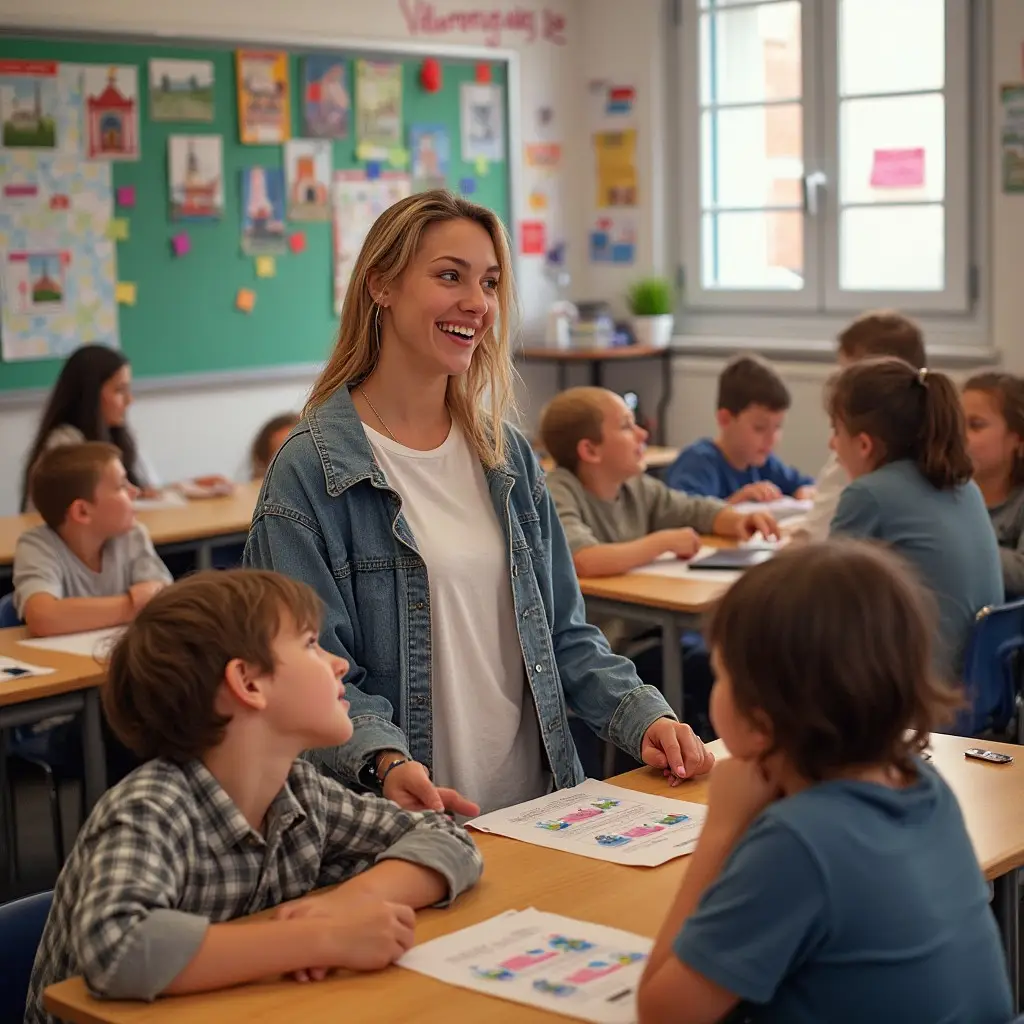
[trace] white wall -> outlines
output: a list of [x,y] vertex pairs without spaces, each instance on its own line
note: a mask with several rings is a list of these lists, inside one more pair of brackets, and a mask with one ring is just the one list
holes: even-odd
[[[536,108],[547,104],[555,109],[555,128],[564,144],[582,103],[578,65],[578,10],[583,0],[518,0],[514,8],[527,14],[533,25],[508,26],[499,31],[456,27],[436,35],[410,24],[409,15],[430,5],[438,15],[494,4],[467,4],[459,0],[432,0],[429,5],[410,0],[205,0],[79,0],[0,0],[0,25],[44,26],[50,31],[73,28],[109,32],[202,37],[208,35],[240,41],[264,36],[269,40],[307,39],[319,45],[331,39],[388,39],[416,46],[495,46],[520,52],[520,94],[509,99],[521,110],[520,135],[523,143],[536,139]],[[210,472],[237,473],[258,425],[273,414],[298,407],[311,381],[291,381],[277,385],[270,383],[138,394],[131,418],[140,443],[165,481]],[[21,462],[39,413],[38,406],[0,407],[0,515],[15,511]],[[536,257],[521,261],[521,287],[526,327],[535,330],[551,297]],[[546,11],[565,20],[564,46],[545,38]],[[580,169],[573,144],[564,147],[564,164],[567,175],[576,176]],[[577,220],[575,193],[566,189],[566,224],[571,232]],[[570,250],[570,269],[580,274],[579,252]]]

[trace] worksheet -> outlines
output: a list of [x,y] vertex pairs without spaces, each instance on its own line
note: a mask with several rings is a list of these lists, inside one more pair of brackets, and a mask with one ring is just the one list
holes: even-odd
[[654,940],[610,927],[584,922],[532,909],[512,911],[411,949],[397,962],[400,966],[463,988],[599,1024],[636,1024],[636,991]]
[[18,641],[20,646],[69,654],[82,655],[103,661],[109,656],[110,650],[126,629],[125,625],[98,630]]
[[468,822],[467,827],[516,839],[536,845],[610,862],[638,866],[655,866],[693,851],[706,815],[706,806],[681,801],[668,796],[651,796],[588,779],[578,786],[480,816]]
[[743,574],[739,571],[721,570],[703,570],[691,568],[690,561],[713,554],[717,549],[704,544],[692,560],[684,560],[670,553],[664,554],[651,563],[631,570],[630,574],[659,576],[725,584],[732,584]]
[[55,669],[44,666],[39,666],[20,661],[4,656],[0,656],[0,682],[24,677],[45,675],[53,673]]
[[734,510],[745,515],[760,512],[766,513],[774,517],[780,523],[789,518],[806,515],[813,508],[813,500],[797,499],[793,497],[783,496],[773,501],[763,502],[744,502],[733,505]]

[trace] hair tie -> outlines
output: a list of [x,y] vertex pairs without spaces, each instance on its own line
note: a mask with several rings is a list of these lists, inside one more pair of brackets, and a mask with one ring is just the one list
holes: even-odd
[[918,371],[917,378],[918,382],[923,386],[926,386],[926,381],[929,370],[925,367],[923,367]]

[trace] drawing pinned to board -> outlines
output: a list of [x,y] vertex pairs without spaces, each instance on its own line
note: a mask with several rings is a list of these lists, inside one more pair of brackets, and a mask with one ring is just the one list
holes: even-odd
[[291,140],[285,144],[285,160],[288,202],[288,215],[290,219],[313,221],[325,221],[330,219],[330,185],[332,169],[332,146],[330,141],[325,139],[309,140]]
[[89,159],[122,160],[135,160],[139,159],[138,82],[137,68],[133,66],[109,66],[87,65],[83,73],[87,143],[86,154]]
[[283,169],[256,166],[241,169],[242,193],[242,230],[241,249],[247,255],[284,253],[287,249],[287,241],[285,233],[285,186]]
[[402,64],[359,60],[356,63],[356,105],[357,157],[361,160],[386,160],[390,151],[402,146]]
[[623,265],[631,265],[635,262],[636,239],[636,224],[632,216],[620,214],[598,216],[589,234],[589,255],[591,263],[605,263]]
[[450,160],[450,136],[447,128],[440,125],[410,125],[409,136],[412,164],[413,191],[418,192],[446,187]]
[[215,80],[214,65],[210,60],[150,59],[149,64],[149,82],[150,116],[154,121],[210,122],[214,121],[214,86]]
[[638,200],[638,179],[636,167],[636,131],[631,129],[619,132],[597,132],[593,137],[597,168],[597,208],[622,207],[636,207]]
[[504,91],[500,85],[482,85],[464,81],[460,89],[461,111],[461,148],[463,161],[469,163],[480,160],[500,162],[504,160],[504,120],[503,113]]
[[178,135],[169,137],[170,208],[172,220],[201,221],[218,220],[222,217],[224,202],[222,137],[218,135]]
[[70,251],[42,250],[8,252],[6,258],[4,292],[5,302],[11,306],[11,311],[16,314],[36,316],[48,316],[64,312],[66,305],[66,274],[70,259]]
[[2,125],[2,147],[7,148],[54,149],[57,145],[57,109],[59,101],[57,79],[58,65],[55,61],[0,60],[0,121]]
[[351,105],[347,62],[342,58],[329,55],[309,55],[304,58],[304,76],[303,105],[305,130],[308,135],[319,138],[344,139],[348,137]]
[[1002,119],[1000,140],[1001,148],[1002,186],[1003,192],[1007,194],[1024,193],[1024,84],[1003,84],[1000,89],[1000,94]]
[[236,67],[240,140],[244,144],[281,144],[290,137],[290,101],[287,52],[239,50],[236,55]]

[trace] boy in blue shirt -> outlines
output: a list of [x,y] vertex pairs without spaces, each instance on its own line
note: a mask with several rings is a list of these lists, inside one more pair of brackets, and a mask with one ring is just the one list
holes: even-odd
[[720,374],[716,418],[719,431],[716,439],[705,438],[684,449],[663,477],[670,487],[693,494],[719,498],[731,503],[772,501],[784,496],[806,499],[813,496],[814,479],[786,465],[772,453],[780,435],[785,414],[791,403],[789,391],[779,376],[766,362],[753,355],[741,355],[732,359]]
[[871,543],[846,540],[793,548],[748,571],[723,597],[707,632],[717,679],[711,698],[712,722],[733,757],[716,765],[711,775],[707,820],[676,898],[661,927],[638,991],[639,1024],[698,1024],[725,1019],[740,1003],[757,1004],[756,1021],[799,1024],[884,1022],[1006,1024],[1013,1012],[1005,960],[982,875],[956,799],[938,772],[920,757],[932,733],[956,708],[960,695],[932,672],[933,601],[895,554]]

